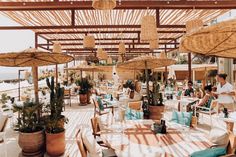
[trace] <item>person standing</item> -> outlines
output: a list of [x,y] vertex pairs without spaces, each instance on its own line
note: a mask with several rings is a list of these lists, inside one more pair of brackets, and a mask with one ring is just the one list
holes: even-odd
[[227,75],[228,74],[217,74],[216,78],[218,83],[217,87],[217,91],[213,94],[216,94],[218,97],[218,112],[220,111],[221,107],[227,108],[231,108],[232,106],[234,109],[234,99],[235,93],[233,87],[230,83],[226,81]]

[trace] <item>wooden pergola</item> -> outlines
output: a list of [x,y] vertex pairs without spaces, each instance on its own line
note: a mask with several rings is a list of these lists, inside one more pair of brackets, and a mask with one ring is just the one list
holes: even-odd
[[[190,20],[197,19],[202,19],[206,25],[219,16],[229,11],[236,8],[236,0],[230,0],[158,0],[117,0],[117,4],[116,8],[110,11],[102,11],[92,9],[92,0],[12,0],[8,2],[5,0],[0,0],[0,13],[10,18],[20,24],[20,26],[0,26],[0,30],[24,30],[29,29],[35,31],[35,47],[48,50],[52,50],[52,46],[55,41],[60,41],[63,52],[73,55],[77,59],[93,54],[96,54],[96,48],[100,47],[105,49],[111,57],[118,55],[118,45],[121,40],[125,43],[127,51],[126,56],[130,58],[141,54],[150,53],[158,53],[162,51],[168,52],[177,49],[179,46],[179,40],[185,32],[185,23]],[[152,51],[149,48],[149,44],[140,41],[140,22],[142,17],[147,14],[156,16],[156,23],[159,35],[159,49]],[[83,49],[83,37],[88,34],[94,35],[96,42],[96,47],[95,49]],[[39,37],[44,39],[43,42],[39,42]],[[191,54],[189,54],[189,58],[191,61]],[[191,65],[189,65],[189,69],[191,69]],[[191,79],[191,72],[189,76]]]

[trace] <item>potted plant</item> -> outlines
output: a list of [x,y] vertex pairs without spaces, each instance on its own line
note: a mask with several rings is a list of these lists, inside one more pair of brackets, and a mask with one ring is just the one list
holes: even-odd
[[148,109],[146,114],[150,114],[145,117],[147,117],[154,120],[159,120],[163,117],[164,107],[163,100],[163,96],[161,92],[160,91],[160,86],[157,82],[157,78],[155,77],[154,76],[153,85],[153,90],[149,92],[149,97],[146,99],[148,99],[147,103],[148,101],[148,107],[147,107]]
[[134,82],[131,80],[127,80],[124,86],[124,88],[129,88],[130,90],[130,94],[129,95],[130,99],[133,99],[134,97],[135,91],[134,93],[135,87]]
[[76,81],[76,85],[79,86],[79,91],[80,103],[81,105],[85,105],[89,103],[90,103],[90,98],[91,90],[93,86],[91,82],[88,82],[90,81],[86,78],[82,78],[82,79]]
[[46,81],[48,86],[50,90],[50,103],[46,105],[45,110],[46,116],[44,116],[45,123],[46,129],[46,149],[47,153],[51,156],[59,156],[63,154],[65,150],[65,132],[64,123],[67,123],[67,119],[62,113],[64,105],[64,88],[60,88],[60,84],[54,85],[54,77],[51,78],[51,82],[50,84],[48,77]]
[[27,101],[21,106],[19,106],[14,104],[13,106],[13,110],[18,112],[19,114],[18,120],[16,125],[15,127],[18,132],[19,130],[19,138],[18,143],[22,150],[22,154],[26,156],[35,156],[39,155],[40,156],[42,155],[44,151],[45,139],[44,131],[44,127],[39,118],[37,118],[37,111],[42,108],[42,104],[38,104],[34,102]]

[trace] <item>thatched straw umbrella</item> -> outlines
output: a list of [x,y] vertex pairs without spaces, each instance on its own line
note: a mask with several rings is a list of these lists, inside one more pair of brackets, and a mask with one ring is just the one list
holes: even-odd
[[47,51],[43,51],[35,48],[30,48],[23,51],[17,52],[4,53],[0,53],[0,66],[15,67],[32,67],[33,77],[34,87],[35,101],[38,102],[39,102],[38,91],[38,66],[43,66],[59,64],[66,63],[72,61],[74,58],[71,56],[65,54],[57,53],[51,53]]
[[166,53],[162,52],[159,57],[153,56],[143,56],[137,57],[126,62],[118,64],[117,67],[120,68],[128,69],[141,70],[145,70],[146,78],[147,92],[148,98],[149,96],[149,82],[148,73],[148,69],[153,69],[155,68],[168,66],[174,64],[175,64],[176,61],[172,59],[168,59],[165,54]]

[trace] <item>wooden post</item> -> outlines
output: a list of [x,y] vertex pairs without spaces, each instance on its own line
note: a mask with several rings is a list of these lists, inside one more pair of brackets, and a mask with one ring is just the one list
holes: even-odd
[[146,83],[146,89],[148,101],[148,105],[149,103],[149,79],[147,65],[147,61],[145,61],[145,69]]
[[57,86],[58,82],[58,64],[56,64],[55,68],[55,72],[56,82],[55,82]]
[[[33,78],[34,86],[35,101],[37,103],[39,103],[38,88],[38,67],[37,66],[33,66],[32,69]],[[35,33],[35,48],[38,48],[38,35],[39,34]]]
[[192,80],[191,67],[192,69],[191,64],[192,58],[191,57],[191,53],[188,53],[188,78],[190,82]]

